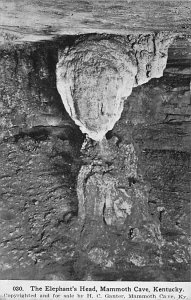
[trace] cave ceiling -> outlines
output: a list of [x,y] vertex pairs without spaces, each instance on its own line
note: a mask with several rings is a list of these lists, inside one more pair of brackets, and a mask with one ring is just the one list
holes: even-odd
[[0,0],[0,30],[4,35],[9,34],[18,42],[27,41],[37,41],[45,39],[51,39],[57,36],[93,33],[98,33],[121,34],[125,35],[138,32],[143,33],[162,31],[172,31],[176,33],[190,33],[191,27],[191,2],[188,0],[178,1],[180,0],[155,0],[133,1],[120,0],[114,1],[109,0],[103,1],[96,0],[84,1],[74,0],[70,1],[66,0],[56,0],[52,1],[46,0],[19,0],[15,1],[9,0]]

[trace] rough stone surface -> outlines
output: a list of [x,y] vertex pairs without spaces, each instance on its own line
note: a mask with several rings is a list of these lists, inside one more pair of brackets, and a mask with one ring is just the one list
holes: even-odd
[[57,87],[65,107],[70,116],[80,128],[83,133],[87,133],[89,137],[95,140],[102,140],[106,133],[113,128],[114,124],[119,120],[123,109],[124,101],[131,93],[133,87],[148,82],[151,78],[163,76],[163,71],[166,65],[168,48],[172,40],[172,35],[164,34],[155,34],[134,36],[132,35],[125,38],[113,37],[113,39],[107,37],[95,37],[78,43],[72,47],[60,52],[57,67]]
[[[189,255],[190,233],[190,151],[191,147],[190,108],[190,44],[189,39],[181,37],[176,39],[170,47],[167,65],[163,77],[151,81],[141,86],[133,88],[132,93],[124,103],[124,108],[121,117],[112,130],[106,134],[106,139],[102,145],[85,140],[82,148],[83,137],[80,131],[65,111],[56,88],[56,78],[55,73],[59,49],[72,44],[74,39],[64,39],[58,42],[18,46],[5,45],[1,50],[0,76],[1,114],[0,162],[1,168],[0,185],[1,189],[0,222],[0,279],[92,280],[190,281]],[[114,226],[90,218],[86,225],[85,218],[78,218],[78,206],[77,191],[79,169],[84,170],[84,177],[90,171],[90,161],[94,162],[91,168],[97,171],[88,178],[88,191],[91,196],[90,184],[96,177],[99,193],[101,190],[100,177],[104,176],[105,180],[111,181],[119,195],[123,200],[114,207],[112,217],[117,214],[117,220]],[[139,219],[132,200],[137,201],[137,207],[141,210]],[[120,182],[120,186],[114,185],[114,180]],[[131,201],[127,199],[127,195],[131,195]],[[131,205],[131,215],[128,214]]]
[[[79,172],[77,190],[79,205],[78,216],[82,224],[82,231],[86,231],[86,225],[88,228],[88,234],[91,238],[92,233],[88,224],[95,223],[100,224],[96,227],[112,226],[114,231],[118,232],[134,242],[138,242],[151,243],[151,245],[156,245],[160,248],[163,243],[158,220],[150,214],[148,200],[149,202],[149,187],[142,179],[141,173],[137,171],[137,158],[133,144],[125,144],[121,143],[119,147],[110,140],[108,147],[112,152],[110,156],[108,152],[107,160],[97,160],[95,153],[91,153],[92,157],[91,164],[83,166]],[[87,145],[87,152],[90,149]],[[84,237],[87,239],[87,232]],[[96,153],[95,145],[94,149]]]
[[[2,48],[1,53],[0,87],[1,93],[1,117],[0,164],[1,171],[0,182],[0,220],[1,226],[0,241],[1,263],[0,278],[41,279],[62,275],[61,266],[65,264],[66,273],[62,278],[68,278],[70,271],[68,264],[69,256],[72,258],[73,244],[66,246],[68,238],[63,236],[68,223],[77,213],[77,197],[75,189],[75,178],[78,173],[80,161],[79,154],[82,138],[80,132],[65,111],[56,88],[55,71],[57,53],[54,47],[47,47],[45,53],[43,45]],[[53,271],[54,275],[49,276]]]

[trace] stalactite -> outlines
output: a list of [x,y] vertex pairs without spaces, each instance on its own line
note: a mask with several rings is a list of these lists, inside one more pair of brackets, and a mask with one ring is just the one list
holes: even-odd
[[161,34],[140,35],[136,37],[130,36],[122,41],[116,38],[109,38],[104,37],[97,39],[90,39],[82,41],[70,48],[60,51],[57,67],[57,87],[65,107],[71,117],[80,128],[83,133],[87,133],[90,138],[97,141],[102,140],[106,133],[113,128],[115,124],[120,118],[123,108],[124,101],[131,93],[133,87],[147,82],[152,78],[161,77],[167,61],[168,47],[172,40],[172,36],[160,33]]

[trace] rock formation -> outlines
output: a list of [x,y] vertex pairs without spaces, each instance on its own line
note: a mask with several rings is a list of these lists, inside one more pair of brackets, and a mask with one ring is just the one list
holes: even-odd
[[161,34],[154,34],[135,36],[131,35],[126,38],[107,38],[89,39],[78,43],[72,47],[60,52],[57,67],[57,87],[62,99],[64,106],[71,117],[80,128],[83,133],[87,133],[89,137],[97,141],[102,140],[106,133],[111,130],[120,117],[123,109],[124,101],[132,92],[132,88],[147,82],[152,78],[157,78],[162,76],[167,60],[168,48],[172,40],[172,36],[160,33]]
[[[153,222],[152,242],[160,237],[159,225],[149,217],[148,206],[148,197],[144,183],[137,174],[137,156],[133,144],[123,145],[119,148],[115,145],[108,144],[105,138],[106,133],[112,129],[121,116],[125,100],[132,93],[132,88],[147,82],[154,77],[158,78],[162,76],[167,60],[168,48],[172,40],[172,36],[163,34],[132,36],[125,38],[114,37],[109,39],[104,36],[97,38],[90,38],[84,41],[79,41],[72,47],[60,52],[57,67],[57,87],[66,110],[74,121],[88,137],[98,142],[97,151],[95,145],[90,156],[89,164],[82,166],[78,176],[77,192],[78,196],[78,215],[83,225],[93,221],[99,224],[106,224],[128,232],[136,228],[143,239],[147,239],[147,234],[143,232],[143,223]],[[87,156],[90,140],[86,141],[83,147],[86,158]],[[138,183],[135,187],[127,182],[132,181]],[[125,158],[121,161],[117,160],[120,156]],[[121,172],[119,176],[117,169]]]
[[[142,42],[150,36],[156,39],[158,34],[138,35],[125,37],[120,36],[92,34],[83,36],[64,37],[51,41],[18,45],[9,43],[2,46],[0,50],[0,93],[1,97],[0,126],[1,130],[0,143],[0,164],[1,168],[0,187],[0,279],[91,280],[190,281],[189,254],[190,228],[190,151],[191,147],[190,130],[190,57],[190,39],[186,36],[177,36],[168,50],[168,61],[162,77],[153,79],[146,83],[133,88],[131,93],[123,102],[124,107],[120,118],[100,142],[84,136],[65,110],[56,85],[56,67],[58,56],[62,56],[65,48],[67,53],[86,44],[106,43],[121,48],[115,53],[126,52],[136,66],[136,41],[140,40],[140,51],[137,56],[140,60]],[[143,74],[149,75],[149,69],[144,68]],[[137,77],[134,84],[141,83],[141,78]],[[77,100],[81,92],[78,86],[79,93],[74,93]],[[88,87],[83,92],[87,100]],[[114,58],[113,64],[118,66]],[[89,92],[93,95],[94,90]]]

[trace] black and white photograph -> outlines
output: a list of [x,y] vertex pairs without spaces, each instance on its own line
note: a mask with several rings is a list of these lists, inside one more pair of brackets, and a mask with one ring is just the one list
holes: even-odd
[[191,0],[6,0],[0,0],[0,300],[38,300],[42,299],[105,300],[122,299],[191,300],[191,267],[190,263],[191,245],[191,211],[190,207],[191,191]]

